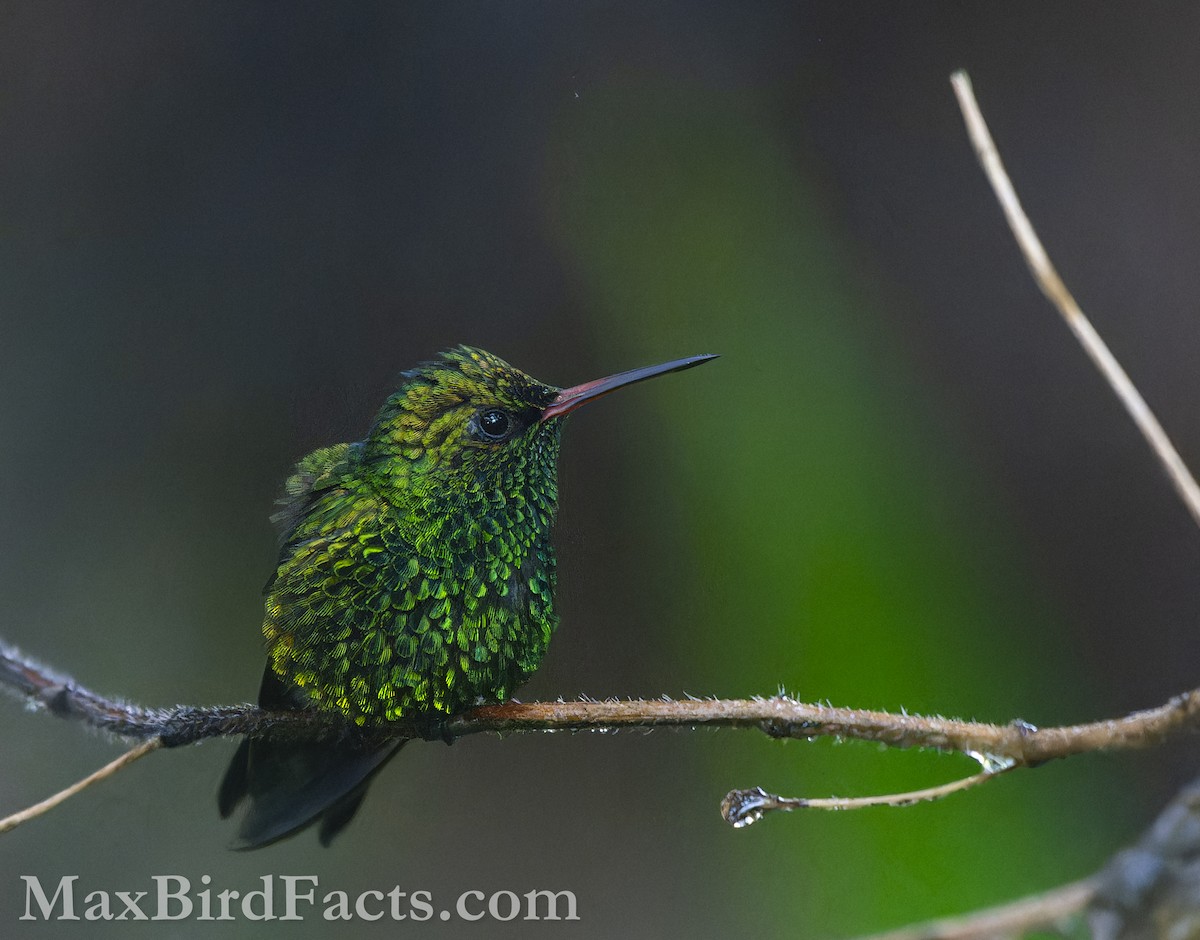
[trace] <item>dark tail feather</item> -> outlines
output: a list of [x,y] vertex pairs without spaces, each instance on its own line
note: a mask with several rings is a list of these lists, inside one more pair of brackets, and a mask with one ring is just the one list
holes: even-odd
[[322,815],[318,835],[319,840],[323,847],[328,847],[333,840],[352,819],[356,814],[366,794],[369,784],[370,776],[364,782],[331,805]]
[[240,744],[223,777],[217,795],[219,813],[222,818],[227,818],[241,801],[249,793],[248,772],[250,739],[243,739]]
[[247,797],[249,802],[233,847],[241,850],[261,847],[297,833],[320,820],[320,840],[325,846],[349,823],[362,801],[371,779],[404,742],[390,741],[370,751],[349,744],[300,744],[259,739],[243,741],[229,766],[218,793],[218,805],[222,816],[227,816]]
[[[227,817],[246,799],[249,804],[232,848],[241,849],[259,848],[294,834],[321,820],[319,839],[326,846],[353,818],[373,777],[405,741],[390,740],[367,749],[355,742],[312,743],[277,741],[265,738],[242,741],[226,772],[218,791],[218,807],[222,817]],[[269,669],[260,692],[260,703],[268,707],[294,707]]]

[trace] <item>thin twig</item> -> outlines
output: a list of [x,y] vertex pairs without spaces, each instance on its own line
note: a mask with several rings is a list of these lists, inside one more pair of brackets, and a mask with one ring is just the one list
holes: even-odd
[[[976,154],[1033,276],[1041,291],[1055,306],[1126,409],[1164,467],[1194,521],[1200,526],[1200,488],[1148,405],[1068,291],[1021,206],[975,98],[967,72],[959,70],[950,79]],[[1044,893],[959,917],[902,929],[863,940],[988,940],[1020,936],[1039,928],[1052,926],[1077,913],[1095,901],[1107,875],[1103,873]],[[1172,805],[1162,818],[1178,810]]]
[[780,811],[787,812],[799,809],[814,809],[832,811],[852,810],[882,806],[900,807],[938,800],[989,781],[1018,765],[1009,764],[995,770],[988,770],[939,785],[907,792],[860,797],[796,798],[781,796],[767,792],[760,787],[747,790],[731,790],[722,801],[721,814],[734,828],[743,828],[754,823],[770,812]]
[[975,99],[970,79],[965,71],[959,69],[950,79],[964,118],[967,130],[981,165],[1003,210],[1009,225],[1039,288],[1058,310],[1088,355],[1110,385],[1166,470],[1175,488],[1195,522],[1200,526],[1200,488],[1159,422],[1131,380],[1077,304],[1054,267],[1022,207]]
[[971,913],[962,917],[941,919],[863,938],[859,940],[997,940],[1020,937],[1034,930],[1054,927],[1083,910],[1096,892],[1096,879],[1089,878],[1005,904]]
[[151,738],[128,751],[98,770],[40,802],[0,820],[0,833],[6,832],[32,819],[42,815],[92,785],[106,779],[130,764],[163,746],[161,739]]

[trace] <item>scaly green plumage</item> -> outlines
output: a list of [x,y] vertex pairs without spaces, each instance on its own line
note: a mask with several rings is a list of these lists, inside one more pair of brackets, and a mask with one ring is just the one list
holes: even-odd
[[[451,715],[479,702],[503,701],[539,667],[557,623],[554,607],[555,559],[550,534],[557,503],[557,462],[562,418],[578,406],[623,385],[712,359],[695,356],[562,390],[543,384],[488,353],[462,345],[404,374],[401,386],[385,403],[364,441],[320,449],[298,463],[276,519],[282,529],[280,562],[266,589],[264,626],[269,658],[258,701],[267,708],[332,710],[363,726],[414,717]],[[326,843],[352,818],[370,779],[400,746],[394,739],[368,749],[350,742],[290,742],[261,738],[242,742],[222,782],[218,802],[223,816],[248,797],[250,806],[240,829],[240,847],[262,846],[321,820],[321,840]]]
[[[365,442],[320,450],[303,460],[288,483],[289,498],[282,515],[292,523],[277,572],[267,590],[265,629],[272,669],[286,683],[302,687],[317,706],[336,709],[358,722],[399,719],[417,713],[455,713],[479,700],[503,700],[540,665],[556,623],[553,605],[555,559],[549,536],[557,501],[556,466],[561,422],[537,420],[558,390],[531,379],[488,353],[462,348],[407,375],[405,386],[388,400]],[[485,440],[471,427],[480,413],[493,408],[506,411],[520,430],[500,443]]]

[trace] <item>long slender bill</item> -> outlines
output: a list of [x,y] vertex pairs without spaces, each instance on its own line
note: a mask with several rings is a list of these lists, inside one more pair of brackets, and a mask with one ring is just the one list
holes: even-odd
[[715,359],[717,355],[707,354],[683,358],[656,365],[631,370],[561,390],[557,396],[542,413],[540,420],[544,421],[566,415],[586,403],[622,387],[667,373],[681,371]]

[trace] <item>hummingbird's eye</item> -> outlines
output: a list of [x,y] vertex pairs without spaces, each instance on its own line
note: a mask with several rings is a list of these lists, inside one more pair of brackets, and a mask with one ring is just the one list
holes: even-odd
[[498,441],[506,437],[512,427],[512,419],[507,412],[497,409],[489,409],[479,415],[478,424],[483,436],[491,441]]

